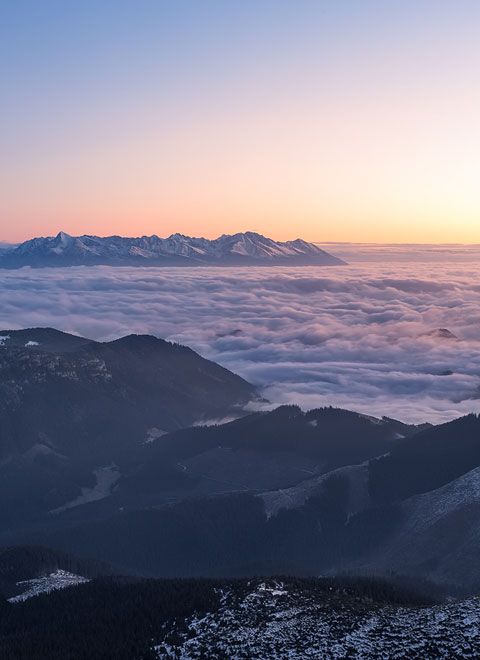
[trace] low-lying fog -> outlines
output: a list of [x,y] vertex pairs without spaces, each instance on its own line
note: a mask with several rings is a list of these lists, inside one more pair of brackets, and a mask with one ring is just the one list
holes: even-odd
[[480,247],[445,246],[368,246],[330,244],[324,248],[349,261],[349,266],[314,268],[121,268],[103,267],[0,271],[0,326],[4,329],[35,326],[50,326],[102,340],[130,333],[149,333],[184,343],[264,388],[264,395],[273,402],[295,402],[307,408],[329,404],[410,421],[441,421],[480,409],[480,315]]

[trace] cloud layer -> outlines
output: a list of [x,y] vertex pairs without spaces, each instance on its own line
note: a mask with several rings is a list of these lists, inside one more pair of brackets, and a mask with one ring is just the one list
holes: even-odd
[[[400,262],[364,263],[336,268],[198,268],[84,268],[0,271],[0,327],[4,329],[48,325],[96,339],[111,339],[127,333],[150,333],[190,345],[196,350],[265,388],[265,396],[275,403],[295,402],[305,407],[333,404],[372,414],[393,416],[406,421],[443,421],[471,411],[479,411],[480,381],[480,266],[470,263],[408,263]],[[439,337],[435,330],[447,327],[459,340]]]

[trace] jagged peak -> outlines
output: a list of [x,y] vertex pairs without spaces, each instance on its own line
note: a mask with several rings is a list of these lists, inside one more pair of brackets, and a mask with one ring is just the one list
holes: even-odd
[[73,236],[72,236],[66,232],[62,231],[59,231],[55,238],[56,239],[61,241],[65,241],[69,240],[73,238]]
[[251,265],[259,264],[310,265],[336,265],[345,263],[310,243],[300,240],[282,242],[274,240],[254,231],[224,234],[215,239],[197,238],[174,232],[167,238],[160,238],[156,235],[136,237],[109,236],[105,237],[86,235],[75,237],[61,230],[55,237],[34,238],[21,244],[15,249],[4,252],[0,255],[0,267],[13,268],[29,265],[37,267],[49,266],[100,265]]

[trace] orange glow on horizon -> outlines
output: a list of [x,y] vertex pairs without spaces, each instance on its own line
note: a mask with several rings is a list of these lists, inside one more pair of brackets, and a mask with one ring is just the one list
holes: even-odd
[[[59,28],[40,40],[38,59],[17,45],[24,15],[11,31],[12,72],[5,86],[0,157],[0,240],[18,242],[34,236],[56,234],[60,229],[71,234],[168,235],[175,232],[212,238],[224,233],[252,230],[282,241],[298,237],[317,242],[480,243],[480,129],[479,47],[476,20],[466,9],[444,10],[435,2],[435,12],[405,3],[353,9],[350,3],[331,3],[327,12],[315,4],[298,2],[280,11],[277,3],[253,10],[242,3],[219,3],[217,8],[185,14],[155,2],[145,15],[131,8],[125,13],[105,7],[105,26],[113,21],[117,28],[90,34],[90,23],[80,24],[73,14],[52,12],[73,38],[68,41]],[[139,29],[132,41],[131,22]],[[32,22],[34,35],[42,33]]]
[[[478,193],[478,173],[480,169],[480,132],[471,133],[473,106],[455,102],[447,115],[432,116],[427,98],[419,92],[418,106],[425,110],[413,113],[402,99],[400,90],[380,108],[367,99],[363,105],[356,100],[355,121],[338,111],[337,102],[331,107],[318,101],[310,108],[291,100],[275,119],[270,119],[262,106],[245,118],[240,107],[180,118],[177,130],[157,126],[155,117],[147,113],[141,132],[106,135],[100,141],[95,134],[69,150],[51,148],[46,159],[41,151],[20,169],[7,170],[1,184],[10,194],[0,197],[1,240],[20,241],[35,235],[55,234],[60,229],[72,234],[168,235],[175,232],[211,238],[224,233],[253,230],[283,241],[300,236],[313,241],[462,243],[480,242],[480,197]],[[476,107],[480,107],[480,92],[475,92]]]

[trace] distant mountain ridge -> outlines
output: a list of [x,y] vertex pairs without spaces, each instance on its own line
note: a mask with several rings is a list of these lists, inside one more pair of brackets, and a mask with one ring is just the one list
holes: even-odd
[[103,237],[84,235],[76,237],[60,231],[55,237],[45,237],[33,238],[9,249],[0,250],[0,268],[19,268],[23,266],[40,267],[60,267],[80,265],[142,266],[191,266],[214,265],[236,266],[249,265],[338,265],[346,263],[313,244],[300,239],[284,242],[278,242],[254,232],[239,233],[232,235],[224,235],[212,240],[187,236],[177,233],[163,239],[155,235],[134,238],[117,236]]

